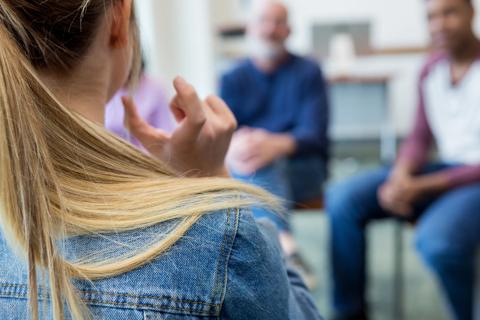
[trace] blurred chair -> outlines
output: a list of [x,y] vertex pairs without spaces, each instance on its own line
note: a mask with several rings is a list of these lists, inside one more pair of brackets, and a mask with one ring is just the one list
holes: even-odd
[[[406,224],[399,221],[395,223],[394,240],[394,256],[393,269],[394,267],[393,276],[393,303],[392,318],[396,320],[401,320],[405,318],[404,293],[404,279],[405,281],[404,272],[405,274],[404,265],[404,245],[403,228]],[[476,269],[477,271],[476,275],[474,313],[474,320],[480,320],[480,250],[478,250],[476,262]],[[415,222],[407,224],[413,228],[415,227]]]
[[[400,221],[396,221],[394,228],[394,235],[393,268],[393,298],[392,319],[399,320],[404,320],[404,278],[405,280],[404,272],[405,274],[404,265],[404,237],[403,230],[405,223]],[[414,224],[409,224],[413,227],[414,227]]]
[[314,199],[304,202],[298,203],[295,204],[295,210],[298,211],[308,211],[306,210],[312,211],[310,210],[320,211],[324,209],[324,200],[323,196],[318,198]]

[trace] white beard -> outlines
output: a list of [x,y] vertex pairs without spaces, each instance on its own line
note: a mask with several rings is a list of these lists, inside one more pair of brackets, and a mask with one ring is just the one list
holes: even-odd
[[255,59],[263,60],[274,61],[281,57],[285,51],[285,48],[283,44],[276,43],[268,41],[254,37],[249,37],[249,46],[248,50],[250,55]]

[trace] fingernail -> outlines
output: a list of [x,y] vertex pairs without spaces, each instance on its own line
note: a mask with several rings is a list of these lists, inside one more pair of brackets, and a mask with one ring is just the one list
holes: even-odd
[[185,86],[189,84],[188,83],[183,77],[179,76],[177,76],[175,80],[176,84],[181,86]]

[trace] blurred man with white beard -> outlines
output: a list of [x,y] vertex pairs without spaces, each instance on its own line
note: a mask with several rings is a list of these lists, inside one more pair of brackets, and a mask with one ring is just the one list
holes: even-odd
[[[326,86],[322,72],[317,63],[289,52],[285,44],[290,34],[288,8],[281,2],[269,0],[257,2],[248,27],[248,32],[250,57],[242,61],[221,78],[221,95],[230,107],[237,118],[240,128],[234,136],[228,157],[228,162],[232,175],[236,178],[261,186],[285,200],[286,210],[292,209],[295,203],[306,203],[322,197],[323,185],[327,175],[328,147],[328,103]],[[267,218],[273,221],[280,231],[280,240],[286,255],[303,269],[307,283],[313,285],[314,281],[308,268],[300,257],[288,221],[288,217],[275,216],[261,209],[255,209],[254,213],[257,218]]]

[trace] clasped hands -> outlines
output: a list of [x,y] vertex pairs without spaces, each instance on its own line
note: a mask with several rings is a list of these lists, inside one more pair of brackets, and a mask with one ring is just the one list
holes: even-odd
[[418,200],[420,200],[427,192],[422,182],[422,178],[416,177],[402,169],[394,168],[389,178],[378,190],[378,194],[377,196],[381,207],[392,214],[405,217],[413,214],[414,206]]
[[269,165],[278,159],[288,155],[294,151],[295,145],[294,139],[287,134],[272,133],[263,129],[246,127],[242,127],[234,134],[229,152],[227,156],[227,161],[229,165],[237,174],[250,175],[263,168]]

